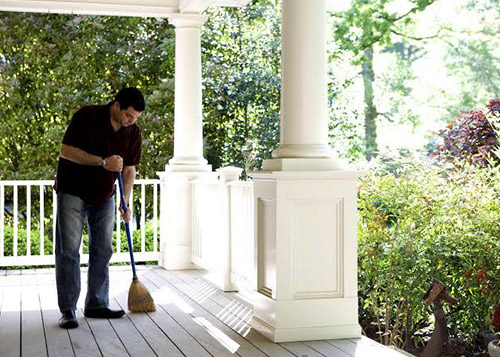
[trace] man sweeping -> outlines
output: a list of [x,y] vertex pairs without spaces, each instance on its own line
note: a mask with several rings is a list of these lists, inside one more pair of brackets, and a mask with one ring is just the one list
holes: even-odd
[[[85,303],[84,316],[92,318],[121,318],[124,314],[124,310],[113,310],[109,308],[109,262],[113,252],[112,243],[115,210],[114,185],[117,172],[122,172],[124,191],[127,200],[135,178],[135,166],[139,163],[141,155],[141,131],[136,121],[145,109],[144,97],[137,88],[127,88],[120,91],[112,101],[106,105],[95,105],[83,107],[74,114],[63,138],[55,186],[57,200],[56,247],[56,278],[59,310],[63,313],[58,325],[63,328],[75,328],[79,325],[75,315],[76,306],[80,293],[80,264],[79,251],[82,238],[84,218],[88,223],[89,245],[88,287]],[[121,209],[123,221],[128,222],[131,217],[129,209],[126,213]]]

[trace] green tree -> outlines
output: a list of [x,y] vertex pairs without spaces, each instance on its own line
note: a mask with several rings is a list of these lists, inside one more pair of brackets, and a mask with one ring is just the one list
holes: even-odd
[[171,154],[173,98],[173,86],[168,86],[168,79],[173,77],[173,31],[166,21],[153,19],[16,13],[2,13],[0,20],[0,114],[3,119],[0,123],[0,155],[5,163],[0,169],[0,179],[49,179],[54,177],[62,137],[72,114],[82,105],[106,103],[122,87],[135,86],[143,90],[149,103],[147,114],[140,121],[145,142],[144,155],[139,171],[140,177],[153,177]]
[[364,113],[365,142],[364,147],[366,159],[369,159],[377,154],[378,149],[377,140],[377,117],[382,114],[377,109],[377,101],[375,97],[374,84],[376,77],[373,66],[375,53],[377,49],[393,46],[395,42],[399,42],[405,39],[419,40],[424,39],[412,35],[409,29],[413,23],[415,14],[424,10],[437,0],[409,0],[411,7],[402,11],[390,10],[393,0],[352,0],[350,9],[332,14],[337,18],[334,22],[334,36],[340,51],[348,51],[353,54],[352,63],[361,67],[360,73],[363,79],[365,108]]
[[260,167],[263,159],[270,157],[270,153],[277,145],[279,137],[279,124],[280,66],[279,57],[280,35],[280,5],[277,1],[257,0],[243,9],[221,8],[211,10],[209,18],[204,27],[204,35],[202,41],[203,50],[204,104],[204,130],[206,157],[215,168],[224,165],[234,165],[252,169]]

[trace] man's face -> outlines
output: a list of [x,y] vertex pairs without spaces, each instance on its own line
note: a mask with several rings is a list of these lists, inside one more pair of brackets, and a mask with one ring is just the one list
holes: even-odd
[[123,110],[119,108],[119,103],[114,103],[118,105],[118,121],[121,126],[126,127],[135,123],[142,113],[137,111],[131,106],[130,105],[127,109],[123,109]]

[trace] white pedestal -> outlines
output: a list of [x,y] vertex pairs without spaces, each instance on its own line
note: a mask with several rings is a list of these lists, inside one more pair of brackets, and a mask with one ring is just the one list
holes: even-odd
[[257,256],[257,291],[252,326],[274,342],[297,341],[360,337],[361,331],[358,320],[357,277],[357,209],[356,205],[357,189],[356,182],[361,173],[340,171],[260,172],[250,174],[254,178],[255,220],[255,232]]
[[192,262],[192,193],[191,180],[212,176],[216,179],[217,173],[211,172],[211,165],[205,165],[198,167],[188,167],[193,171],[187,172],[182,172],[182,165],[168,165],[165,172],[159,172],[158,174],[161,180],[160,225],[160,238],[163,246],[164,256],[163,266],[169,270],[175,270],[192,269],[196,267]]

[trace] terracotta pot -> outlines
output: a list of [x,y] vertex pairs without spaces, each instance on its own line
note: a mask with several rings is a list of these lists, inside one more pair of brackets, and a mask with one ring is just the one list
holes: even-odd
[[490,356],[493,357],[500,357],[500,349],[499,340],[492,340],[488,345],[488,351]]

